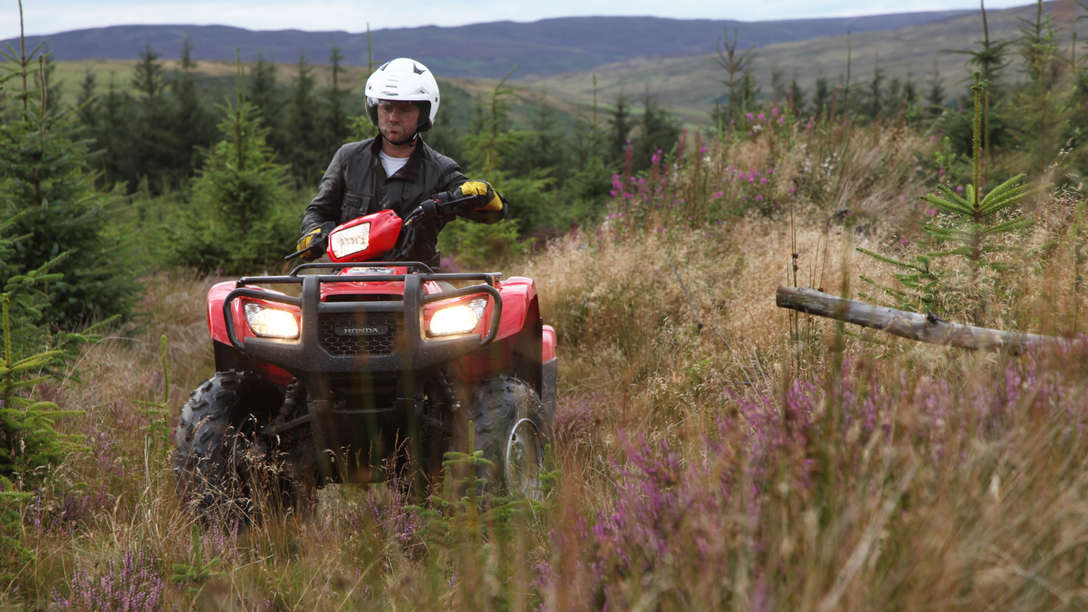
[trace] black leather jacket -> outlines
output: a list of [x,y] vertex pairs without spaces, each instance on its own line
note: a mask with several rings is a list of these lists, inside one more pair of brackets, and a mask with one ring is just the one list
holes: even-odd
[[[304,212],[301,227],[302,235],[320,226],[327,231],[340,224],[365,214],[391,209],[403,218],[416,208],[424,198],[439,195],[456,189],[467,180],[457,163],[452,159],[433,150],[420,139],[404,167],[387,178],[379,156],[381,141],[379,137],[343,145],[335,154],[322,178],[318,192]],[[437,234],[449,219],[436,219],[432,227],[416,238],[419,243],[413,253],[413,258],[429,263],[437,258]],[[475,214],[465,215],[474,220],[493,223],[505,216],[505,208],[497,215],[489,215],[485,218]]]

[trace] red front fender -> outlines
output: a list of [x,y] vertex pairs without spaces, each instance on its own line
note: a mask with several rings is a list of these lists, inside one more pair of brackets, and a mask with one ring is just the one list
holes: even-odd
[[[216,284],[209,289],[206,300],[206,312],[209,334],[216,349],[216,371],[241,368],[260,370],[274,383],[286,385],[295,377],[278,366],[268,363],[256,363],[248,362],[246,357],[232,345],[227,330],[223,306],[226,296],[238,286],[232,281],[225,281]],[[235,325],[235,337],[242,342],[253,335],[246,324],[242,300],[236,299],[231,304],[231,317]],[[271,293],[279,293],[255,286],[250,288]]]
[[[231,345],[224,318],[223,303],[226,297],[236,286],[235,282],[225,281],[213,285],[208,291],[206,300],[207,308],[207,321],[210,335],[213,341],[219,342],[229,346]],[[240,300],[236,300],[232,305],[232,317],[236,325],[235,334],[240,340],[245,332],[245,326],[240,324],[244,319]]]
[[501,284],[500,291],[503,299],[502,308],[502,314],[495,342],[508,338],[522,331],[527,325],[526,318],[530,312],[538,312],[538,309],[532,308],[537,299],[534,282],[530,278],[520,277],[512,277]]

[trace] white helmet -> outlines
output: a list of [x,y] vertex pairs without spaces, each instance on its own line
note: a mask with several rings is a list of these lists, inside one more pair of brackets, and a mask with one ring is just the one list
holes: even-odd
[[397,58],[382,64],[367,80],[364,91],[367,114],[374,125],[378,127],[377,107],[380,100],[400,100],[417,102],[421,107],[420,119],[417,131],[421,132],[431,128],[438,112],[440,98],[438,85],[433,75],[423,64],[408,58]]

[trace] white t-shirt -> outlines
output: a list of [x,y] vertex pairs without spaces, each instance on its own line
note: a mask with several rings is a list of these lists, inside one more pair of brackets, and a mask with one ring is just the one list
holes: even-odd
[[406,164],[409,158],[407,157],[394,157],[387,154],[383,151],[379,151],[379,156],[387,177],[391,176],[394,174]]

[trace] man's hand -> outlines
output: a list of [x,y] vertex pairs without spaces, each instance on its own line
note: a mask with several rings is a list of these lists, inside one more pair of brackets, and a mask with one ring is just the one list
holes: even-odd
[[323,228],[319,227],[304,234],[299,240],[296,246],[296,251],[306,251],[300,256],[306,260],[311,260],[320,257],[324,252],[327,245],[328,237]]
[[503,200],[493,189],[487,182],[479,180],[468,180],[459,187],[460,197],[476,196],[468,204],[466,208],[476,211],[502,211],[504,206]]

